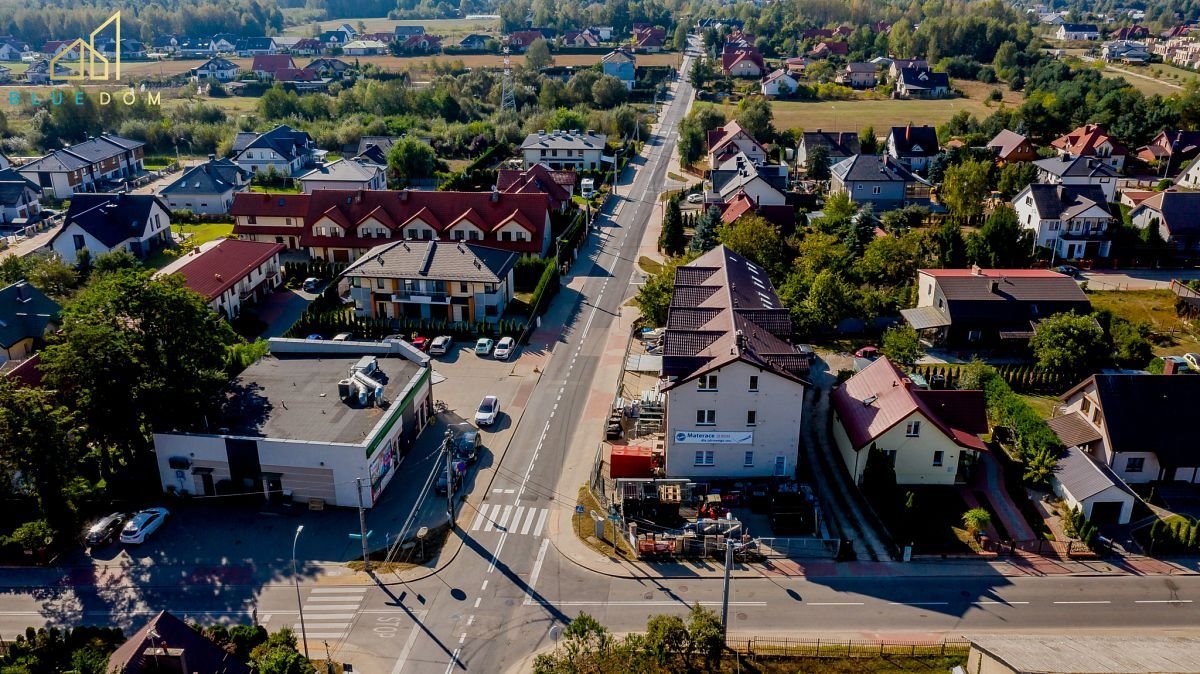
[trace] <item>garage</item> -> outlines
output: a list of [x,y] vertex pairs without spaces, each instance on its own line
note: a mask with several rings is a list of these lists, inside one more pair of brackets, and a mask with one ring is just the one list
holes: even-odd
[[1125,524],[1129,523],[1136,497],[1126,484],[1106,466],[1095,461],[1086,453],[1077,447],[1069,447],[1060,459],[1053,480],[1054,491],[1072,508],[1079,507],[1086,518],[1098,526]]
[[1124,523],[1120,520],[1124,509],[1124,503],[1120,501],[1092,501],[1091,506],[1089,519],[1097,526],[1114,525]]

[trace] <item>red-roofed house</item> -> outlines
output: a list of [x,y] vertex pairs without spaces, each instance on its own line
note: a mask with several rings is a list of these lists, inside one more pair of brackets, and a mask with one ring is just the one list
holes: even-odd
[[727,46],[722,52],[721,62],[722,71],[725,75],[733,77],[746,77],[761,78],[766,72],[765,62],[758,50],[752,47],[744,47],[736,48]]
[[254,57],[251,70],[258,78],[266,80],[272,80],[276,79],[278,71],[285,70],[296,70],[296,65],[291,55],[285,54],[259,54]]
[[288,247],[306,249],[312,257],[334,262],[351,262],[365,254],[370,248],[395,239],[461,241],[532,255],[544,255],[549,249],[551,203],[543,193],[459,192],[337,190],[327,189],[301,195],[244,193],[236,194],[231,211],[236,220],[233,232],[240,238],[284,244]]
[[540,39],[545,39],[543,34],[539,31],[535,30],[528,30],[526,31],[517,31],[509,34],[507,43],[511,50],[518,53],[524,53],[532,43]]
[[564,212],[570,203],[576,179],[575,171],[553,170],[543,164],[538,163],[525,170],[511,169],[500,169],[497,175],[496,186],[499,191],[506,194],[527,193],[539,193],[546,194],[555,209]]
[[847,42],[837,41],[822,42],[814,47],[808,54],[814,58],[827,58],[831,56],[847,56],[849,51]]
[[880,450],[895,468],[897,484],[905,485],[951,485],[965,481],[967,469],[986,448],[979,435],[988,431],[984,392],[976,390],[927,390],[918,387],[885,357],[881,357],[853,376],[832,392],[832,401],[835,413],[833,428],[836,445],[855,483],[860,483],[870,450]]
[[794,232],[796,223],[796,210],[793,206],[785,204],[765,204],[757,203],[744,191],[740,191],[723,204],[718,204],[718,208],[723,206],[722,221],[728,225],[749,212],[758,215],[780,228],[782,234],[789,235]]
[[708,159],[710,167],[717,167],[726,159],[740,152],[744,153],[752,162],[763,163],[767,161],[767,152],[762,145],[740,126],[737,121],[731,121],[725,125],[708,132],[707,140],[708,144]]
[[665,44],[666,34],[665,29],[658,27],[646,26],[634,27],[633,40],[634,51],[639,52],[658,52],[662,50]]
[[181,275],[187,287],[205,298],[213,309],[224,318],[231,319],[239,315],[243,304],[256,302],[272,292],[282,281],[279,255],[284,249],[283,245],[249,240],[223,239],[202,246],[159,271],[156,276]]
[[1051,145],[1063,156],[1075,157],[1088,157],[1100,159],[1118,171],[1122,170],[1127,153],[1126,148],[1115,139],[1107,134],[1103,126],[1096,124],[1086,124],[1052,141]]

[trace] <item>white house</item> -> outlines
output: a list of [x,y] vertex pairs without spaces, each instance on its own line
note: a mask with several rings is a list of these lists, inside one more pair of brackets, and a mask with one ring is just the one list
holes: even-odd
[[1138,204],[1130,213],[1130,220],[1137,229],[1157,228],[1159,236],[1164,242],[1178,253],[1190,255],[1200,252],[1200,192],[1172,191],[1158,192]]
[[790,96],[797,90],[798,84],[797,80],[793,77],[784,69],[777,69],[764,78],[760,87],[762,95],[769,97]]
[[[41,192],[37,185],[11,168],[0,168],[0,224],[11,224],[17,221],[26,221],[39,213]],[[4,159],[0,157],[0,164],[4,163]]]
[[1067,155],[1033,161],[1038,170],[1038,181],[1044,183],[1057,184],[1074,187],[1089,186],[1099,186],[1104,193],[1106,202],[1115,202],[1117,179],[1116,170],[1101,160],[1087,157],[1071,157]]
[[1192,160],[1188,166],[1184,169],[1176,179],[1176,184],[1181,187],[1193,190],[1200,190],[1200,155],[1196,159]]
[[217,159],[210,154],[209,161],[186,170],[179,179],[162,189],[159,193],[172,211],[189,211],[193,213],[206,215],[227,214],[231,208],[234,194],[249,188],[252,173],[225,158]]
[[126,250],[140,258],[170,244],[170,213],[165,203],[156,195],[114,194],[77,194],[73,196],[62,226],[49,242],[47,247],[69,264],[75,263],[79,251],[86,248],[92,256],[116,250]]
[[1093,185],[1071,186],[1056,184],[1036,183],[1029,185],[1016,196],[1012,203],[1021,227],[1034,233],[1037,247],[1053,249],[1056,259],[1072,260],[1086,258],[1091,259],[1108,257],[1111,246],[1109,226],[1113,219],[1107,200],[1101,188]]
[[304,193],[309,193],[321,189],[353,189],[376,190],[386,189],[386,176],[384,167],[370,162],[352,159],[340,159],[309,171],[298,178]]
[[155,276],[179,275],[183,278],[186,286],[206,299],[213,310],[227,320],[238,316],[244,304],[253,303],[269,295],[283,282],[279,255],[284,249],[284,245],[236,239],[221,239],[206,243],[161,269]]
[[896,482],[903,485],[951,485],[965,481],[967,469],[986,448],[979,435],[988,432],[984,392],[976,390],[930,390],[919,388],[886,357],[881,357],[833,390],[832,399],[834,411],[833,435],[839,452],[855,484],[860,483],[872,451],[878,451],[895,468]]
[[1064,23],[1059,25],[1055,33],[1055,37],[1060,40],[1098,40],[1100,37],[1100,33],[1096,25],[1092,24],[1080,24]]
[[1079,436],[1072,435],[1075,428],[1088,429],[1087,421],[1075,421],[1073,415],[1050,419],[1049,424],[1067,447],[1059,459],[1051,479],[1053,490],[1071,508],[1079,508],[1083,516],[1097,525],[1116,524],[1128,524],[1137,498],[1130,488],[1105,464],[1096,462],[1087,453],[1074,444]]
[[264,172],[272,168],[278,173],[284,176],[296,175],[313,164],[316,151],[315,144],[306,132],[296,130],[286,125],[279,125],[265,133],[241,132],[235,137],[233,150],[235,154],[234,161],[237,165],[254,173]]
[[735,120],[708,132],[707,139],[709,167],[719,166],[727,158],[743,153],[754,162],[764,162],[768,159],[766,149]]
[[[210,496],[233,493],[262,494],[264,499],[347,507],[373,507],[398,470],[399,464],[426,426],[433,412],[429,357],[400,341],[368,342],[313,341],[271,338],[269,355],[241,372],[232,388],[242,399],[226,406],[228,414],[212,421],[211,429],[191,432],[156,430],[154,442],[162,488],[170,492]],[[365,478],[360,489],[357,478]]]
[[215,57],[190,71],[191,80],[197,82],[211,81],[226,82],[233,81],[239,76],[240,68],[236,63],[220,57]]
[[590,130],[582,133],[577,130],[565,131],[539,131],[526,137],[520,148],[523,156],[523,168],[527,169],[536,164],[543,163],[555,170],[567,169],[582,170],[599,169],[603,167],[604,153],[607,140],[606,135]]
[[668,383],[660,388],[665,400],[666,475],[691,479],[785,477],[795,475],[806,381],[803,377],[811,362],[810,356],[791,344],[791,323],[764,270],[721,245],[675,271],[675,293],[665,330],[662,376]]

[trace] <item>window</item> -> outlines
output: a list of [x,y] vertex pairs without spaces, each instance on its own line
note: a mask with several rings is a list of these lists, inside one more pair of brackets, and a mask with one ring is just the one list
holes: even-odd
[[744,451],[743,467],[753,467],[754,463],[754,451]]
[[906,426],[905,433],[906,437],[919,437],[920,433],[920,429],[921,421],[910,421]]
[[749,378],[749,391],[753,392],[757,392],[759,389],[759,377],[756,375],[751,375]]
[[873,186],[872,189],[872,194],[877,195],[881,193],[881,187],[879,186]]
[[475,230],[469,230],[469,240],[478,240],[481,238],[479,232]]
[[981,332],[978,330],[968,330],[968,340],[972,342],[980,341],[981,337]]
[[1058,231],[1060,226],[1058,221],[1052,221],[1049,226],[1049,230],[1052,231]]
[[696,417],[696,421],[697,425],[715,425],[716,410],[697,410]]
[[1129,457],[1126,462],[1125,472],[1130,473],[1139,473],[1143,472],[1145,459],[1142,457]]
[[256,224],[256,216],[252,215],[251,215],[247,217],[247,224],[252,224],[250,225]]
[[465,282],[460,282],[459,285],[459,289],[460,293],[464,293],[465,294],[469,292],[468,288],[468,284]]
[[713,450],[699,450],[695,452],[694,466],[715,466],[715,456]]
[[1085,414],[1090,413],[1092,405],[1090,400],[1086,397],[1082,399],[1081,407],[1081,411]]
[[747,426],[755,426],[757,422],[757,415],[756,410],[748,410],[746,422]]
[[460,241],[464,240],[464,232],[461,230],[456,230],[453,234],[453,240]]
[[85,238],[83,235],[73,235],[73,242],[76,252],[86,247]]
[[897,452],[896,450],[882,450],[883,455],[890,465],[894,467],[896,462]]
[[698,379],[698,389],[702,391],[713,391],[717,390],[717,375],[701,375]]
[[506,231],[505,232],[501,232],[501,241],[507,242],[511,240],[511,233]]
[[381,290],[385,288],[385,280],[381,278],[380,278],[376,280],[377,288]]
[[944,452],[940,450],[934,452],[933,457],[933,461],[932,465],[935,467],[941,467],[943,464],[944,456]]

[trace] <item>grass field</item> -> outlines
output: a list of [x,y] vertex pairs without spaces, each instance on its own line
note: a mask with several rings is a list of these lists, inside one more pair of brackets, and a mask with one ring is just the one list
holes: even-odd
[[1191,323],[1176,315],[1174,294],[1167,290],[1142,290],[1138,291],[1097,291],[1089,293],[1089,299],[1096,310],[1108,310],[1117,316],[1132,322],[1143,322],[1151,327],[1155,355],[1181,355],[1188,352],[1200,351],[1200,331]]

